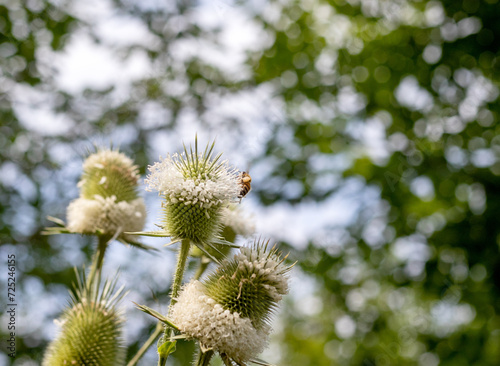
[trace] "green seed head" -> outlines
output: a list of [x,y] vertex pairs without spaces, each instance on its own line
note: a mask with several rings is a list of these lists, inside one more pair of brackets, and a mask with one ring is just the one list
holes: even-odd
[[[79,185],[81,192],[80,197],[70,203],[67,210],[67,228],[73,232],[87,234],[94,234],[98,233],[111,236],[124,231],[141,231],[144,225],[146,214],[143,198],[138,197],[137,189],[139,176],[138,169],[128,157],[118,151],[108,150],[100,150],[86,158],[83,167],[83,173]],[[119,235],[119,239],[127,239],[126,235]]]
[[60,321],[61,331],[57,338],[48,346],[42,365],[46,366],[65,366],[69,365],[84,366],[112,366],[123,365],[125,361],[125,350],[121,336],[123,320],[120,313],[114,306],[120,297],[121,289],[113,295],[113,283],[110,288],[107,283],[104,290],[97,296],[93,296],[81,288],[73,298],[73,303],[64,313]]
[[187,205],[183,203],[174,203],[164,205],[164,216],[163,221],[164,227],[168,233],[177,238],[188,239],[195,243],[209,243],[216,237],[220,230],[220,210],[216,205],[209,208],[202,208],[197,205]]
[[288,292],[287,273],[291,267],[284,265],[280,255],[274,247],[267,251],[268,243],[255,242],[252,247],[241,248],[239,253],[231,260],[224,261],[219,268],[206,279],[204,283],[206,295],[213,299],[224,308],[232,313],[237,312],[241,317],[250,319],[254,327],[258,328],[269,321],[271,315],[284,294]]
[[230,363],[244,364],[259,355],[267,345],[271,329],[269,323],[270,316],[281,298],[287,291],[287,273],[291,267],[283,264],[284,260],[274,247],[267,251],[268,243],[255,242],[253,246],[241,248],[232,260],[226,260],[204,282],[192,281],[184,287],[172,309],[172,320],[187,338],[198,340],[202,347],[219,352]]
[[93,199],[97,195],[105,198],[115,196],[117,202],[124,201],[130,202],[138,197],[137,191],[139,175],[137,166],[133,164],[132,160],[120,152],[111,150],[101,150],[89,156],[84,163],[82,177],[79,183],[81,191],[81,197],[88,199]]

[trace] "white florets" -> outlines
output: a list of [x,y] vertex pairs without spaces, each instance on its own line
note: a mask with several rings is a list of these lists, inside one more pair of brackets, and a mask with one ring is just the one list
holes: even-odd
[[114,165],[118,165],[128,170],[138,179],[139,177],[138,171],[138,167],[134,164],[133,160],[124,154],[118,151],[114,150],[100,150],[88,156],[85,160],[83,164],[83,171],[90,171],[95,168],[99,169],[103,169],[106,165],[112,162]]
[[224,310],[222,306],[203,292],[203,285],[198,281],[193,281],[185,286],[173,308],[172,315],[172,320],[188,337],[197,339],[205,348],[211,348],[220,353],[224,353],[231,358],[239,362],[243,362],[255,357],[263,351],[267,344],[270,331],[270,327],[265,324],[260,329],[255,329],[249,318],[243,318],[236,312],[232,313],[228,310]]
[[182,202],[187,205],[193,205],[198,204],[204,208],[209,208],[214,205],[224,204],[235,199],[239,192],[240,188],[237,177],[236,171],[229,166],[227,162],[217,163],[217,171],[212,174],[200,174],[193,178],[192,173],[182,170],[187,168],[183,167],[181,162],[184,158],[176,154],[169,156],[149,167],[150,173],[145,181],[148,186],[149,190],[156,190],[165,197],[169,203],[177,203]]
[[231,228],[236,234],[241,235],[252,235],[255,231],[255,226],[253,218],[241,211],[240,206],[232,205],[231,206],[223,209],[222,212],[222,224]]
[[71,202],[67,209],[67,227],[71,232],[92,234],[99,230],[107,234],[112,235],[118,232],[127,231],[139,231],[143,228],[146,216],[146,211],[144,202],[142,198],[138,198],[129,202],[125,201],[116,202],[116,196],[105,198],[96,194],[95,199],[91,200],[83,198],[79,198]]
[[261,278],[264,278],[272,284],[272,286],[268,285],[265,286],[272,298],[277,302],[281,300],[282,296],[288,293],[288,279],[285,274],[289,269],[278,256],[271,255],[264,251],[260,251],[250,247],[241,247],[239,253],[234,256],[238,261],[240,270],[244,270],[254,273]]

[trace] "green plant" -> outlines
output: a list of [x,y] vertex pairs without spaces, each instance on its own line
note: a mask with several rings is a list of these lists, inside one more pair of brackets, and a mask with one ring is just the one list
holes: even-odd
[[[171,237],[169,245],[181,243],[174,273],[168,314],[164,315],[143,305],[136,305],[139,309],[160,320],[154,332],[127,365],[134,366],[162,332],[158,343],[159,365],[165,365],[169,355],[176,350],[176,343],[179,339],[196,340],[200,349],[195,365],[207,365],[217,352],[226,365],[243,365],[249,362],[267,365],[257,358],[267,344],[271,329],[269,323],[273,311],[288,290],[287,275],[291,267],[285,264],[275,245],[269,249],[269,242],[255,240],[253,244],[243,247],[233,244],[238,234],[251,234],[253,226],[236,205],[241,188],[241,174],[226,161],[221,161],[221,154],[213,156],[214,142],[199,153],[196,140],[193,148],[185,148],[183,153],[170,155],[149,167],[150,173],[145,181],[149,190],[157,190],[162,198],[163,215],[158,231],[142,231],[145,218],[145,206],[137,191],[138,169],[129,158],[117,151],[100,150],[88,157],[83,166],[83,174],[79,184],[81,195],[68,206],[68,225],[60,220],[51,219],[60,226],[46,229],[45,234],[74,233],[97,235],[98,243],[88,277],[80,278],[73,294],[71,305],[61,316],[61,332],[47,350],[43,365],[121,365],[125,363],[121,334],[122,316],[116,306],[123,296],[122,289],[114,292],[116,280],[106,281],[100,291],[101,274],[106,248],[114,239],[148,250],[154,249],[134,240],[138,236]],[[193,281],[183,287],[183,276],[190,256],[199,260],[199,268]],[[198,281],[211,261],[219,266],[204,280]],[[239,248],[233,258],[229,259],[230,248]]]

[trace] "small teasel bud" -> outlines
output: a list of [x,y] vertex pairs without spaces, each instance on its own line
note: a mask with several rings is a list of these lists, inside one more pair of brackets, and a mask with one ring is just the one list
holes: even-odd
[[68,229],[72,232],[87,234],[99,233],[111,236],[118,234],[121,238],[126,239],[125,235],[119,234],[124,231],[141,231],[144,225],[146,214],[143,198],[138,197],[138,181],[139,177],[138,168],[126,155],[117,151],[104,149],[88,156],[83,165],[83,173],[79,185],[81,194],[79,198],[71,202],[67,209]]
[[165,199],[163,203],[164,214],[163,225],[165,231],[175,240],[188,240],[205,252],[205,246],[210,246],[214,243],[220,241],[219,235],[222,229],[222,210],[232,201],[236,200],[239,190],[238,176],[236,171],[228,165],[228,161],[220,161],[221,154],[213,157],[214,144],[207,146],[203,153],[198,152],[197,141],[195,141],[194,151],[185,149],[184,153],[169,156],[149,167],[150,173],[145,181],[150,190],[156,190]]
[[60,334],[49,345],[41,366],[64,366],[68,365],[83,366],[116,366],[125,364],[125,349],[122,338],[122,330],[123,318],[116,306],[123,296],[123,287],[114,292],[116,281],[107,281],[100,292],[98,288],[100,282],[95,280],[96,286],[91,290],[86,288],[86,284],[81,282],[79,287],[72,296],[71,304],[64,312],[61,318],[58,322],[61,326]]
[[185,286],[173,308],[172,320],[184,334],[191,338],[197,339],[204,348],[211,349],[225,355],[237,363],[243,363],[256,357],[267,346],[270,329],[270,317],[284,294],[288,292],[288,273],[291,267],[286,265],[275,247],[268,250],[268,242],[255,241],[250,247],[244,247],[230,260],[226,260],[202,282],[194,281]]

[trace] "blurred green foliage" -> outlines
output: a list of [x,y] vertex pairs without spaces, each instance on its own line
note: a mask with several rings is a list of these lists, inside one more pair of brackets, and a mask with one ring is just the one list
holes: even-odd
[[[223,134],[205,113],[215,101],[270,84],[287,114],[278,123],[271,112],[266,123],[270,133],[261,154],[251,157],[255,166],[272,158],[279,162],[251,191],[263,204],[324,202],[347,188],[362,186],[354,196],[360,207],[353,222],[346,227],[332,224],[301,247],[289,246],[301,269],[316,285],[313,295],[284,307],[277,339],[281,365],[500,365],[500,181],[499,96],[500,66],[500,5],[497,0],[472,1],[321,0],[220,3],[221,10],[251,12],[254,21],[271,39],[259,49],[246,52],[247,76],[237,78],[199,56],[178,59],[171,48],[178,40],[195,39],[218,49],[220,29],[203,30],[192,19],[192,10],[201,4],[182,1],[164,8],[148,8],[132,1],[113,1],[114,12],[140,20],[160,43],[156,48],[138,45],[114,48],[121,56],[143,47],[162,75],[135,81],[125,101],[113,102],[113,88],[71,94],[58,88],[50,65],[37,59],[44,46],[61,53],[77,29],[93,32],[92,25],[80,19],[67,3],[37,0],[20,3],[7,1],[0,4],[0,143],[1,147],[0,242],[4,248],[14,244],[22,259],[31,258],[32,265],[24,264],[19,279],[20,287],[27,278],[38,277],[47,288],[51,284],[70,285],[72,264],[59,257],[61,246],[38,234],[47,214],[64,217],[64,203],[75,196],[75,175],[53,172],[60,168],[54,147],[80,146],[93,136],[106,136],[120,128],[133,127],[134,138],[121,147],[133,156],[142,170],[157,158],[149,146],[153,135],[178,128],[184,110],[195,111],[205,129]],[[45,91],[54,97],[53,109],[70,117],[76,127],[58,135],[40,134],[19,122],[13,89],[20,85]],[[40,333],[34,333],[18,339],[18,354],[39,362],[47,341]],[[139,111],[150,100],[170,112],[159,124],[144,125]],[[245,140],[243,117],[230,122],[236,144]],[[89,240],[70,239],[88,259],[92,248]],[[165,87],[176,79],[189,86],[182,93]],[[284,187],[291,181],[301,187],[299,194],[289,195]],[[376,201],[364,200],[363,190],[376,192]],[[130,348],[131,355],[147,336],[147,330]],[[49,179],[55,187],[49,193],[44,189]],[[318,157],[328,163],[315,166]],[[331,163],[340,156],[344,164]],[[187,359],[178,359],[176,364],[187,364]],[[52,266],[55,257],[61,264]]]

